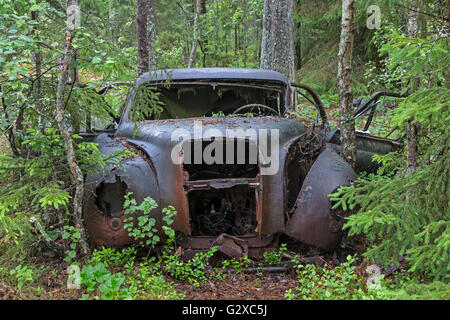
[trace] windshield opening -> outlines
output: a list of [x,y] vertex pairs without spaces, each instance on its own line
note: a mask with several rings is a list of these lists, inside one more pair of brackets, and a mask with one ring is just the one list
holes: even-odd
[[179,83],[168,86],[157,86],[145,85],[138,87],[135,98],[131,106],[129,117],[131,121],[150,120],[181,119],[185,118],[230,116],[237,115],[266,116],[276,116],[284,113],[284,94],[282,86],[268,86],[216,83]]

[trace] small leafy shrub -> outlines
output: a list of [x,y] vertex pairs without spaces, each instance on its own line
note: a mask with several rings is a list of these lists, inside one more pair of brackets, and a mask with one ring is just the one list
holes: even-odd
[[[128,232],[129,236],[138,241],[139,241],[141,246],[155,245],[159,243],[161,239],[159,237],[157,228],[155,226],[157,220],[149,215],[151,211],[158,207],[158,205],[155,200],[147,196],[139,206],[135,199],[131,198],[132,192],[125,195],[124,210],[124,214],[130,216],[124,219],[124,227]],[[173,222],[173,218],[177,213],[173,206],[169,206],[162,209],[163,216],[162,219],[165,223],[162,227],[162,229],[169,239],[175,237],[175,231],[169,227]],[[136,217],[135,214],[141,212],[143,213]]]
[[94,250],[90,259],[90,264],[95,265],[101,263],[105,264],[106,267],[111,266],[123,266],[134,261],[137,253],[136,249],[132,247],[128,247],[130,248],[125,248],[120,251],[114,248],[103,248],[100,250]]
[[267,263],[270,265],[281,265],[282,261],[282,254],[287,250],[286,248],[286,244],[282,244],[278,250],[276,250],[264,252],[263,256],[266,263]]
[[[14,250],[21,250],[30,248],[29,241],[36,242],[37,237],[43,238],[44,231],[53,242],[63,236],[58,228],[52,227],[61,221],[61,216],[67,222],[70,218],[68,206],[73,195],[72,180],[72,175],[68,166],[63,141],[57,129],[53,128],[47,128],[42,132],[37,128],[28,128],[17,132],[17,147],[20,152],[15,155],[5,152],[0,152],[0,234],[6,236],[6,240],[13,240],[16,246],[5,249],[8,256],[12,256]],[[123,157],[131,155],[129,151],[121,152],[115,152],[107,157],[100,152],[96,143],[86,142],[75,143],[81,136],[73,135],[74,149],[78,163],[84,174],[113,165],[120,167]],[[76,241],[72,241],[65,261],[70,262],[74,259],[76,251]],[[67,232],[72,233],[73,230],[67,229],[63,232],[68,240]],[[36,231],[35,221],[43,228]]]
[[225,117],[225,113],[224,115],[223,111],[219,110],[217,113],[213,112],[212,111],[211,117]]
[[[130,217],[124,218],[124,227],[128,232],[129,236],[136,240],[139,240],[142,246],[156,244],[161,240],[157,234],[158,231],[155,227],[157,221],[148,214],[158,206],[155,200],[147,196],[139,206],[134,198],[130,198],[132,194],[131,192],[125,195],[124,210],[124,214]],[[131,216],[137,212],[142,212],[143,214],[136,217]]]
[[14,268],[14,269],[10,270],[9,274],[12,276],[17,284],[18,289],[21,290],[26,282],[33,282],[35,279],[35,272],[33,268],[31,267],[19,265]]
[[130,293],[132,293],[134,297],[138,297],[143,299],[162,300],[176,300],[185,298],[183,294],[178,294],[174,287],[172,282],[167,282],[161,273],[160,265],[161,261],[160,259],[155,265],[149,265],[142,263],[140,265],[131,275],[127,277],[127,283],[129,286]]
[[[132,297],[128,289],[122,287],[126,279],[122,273],[113,274],[107,269],[103,263],[99,263],[95,265],[85,265],[81,271],[80,275],[81,277],[81,284],[85,285],[88,292],[96,292],[97,289],[101,294],[101,299],[110,300],[131,299]],[[84,300],[89,298],[91,294],[83,294],[82,299]],[[96,294],[93,298],[97,299],[99,298]]]
[[81,234],[80,230],[72,226],[64,226],[64,231],[62,237],[62,239],[70,239],[71,241],[70,245],[68,250],[66,250],[66,256],[63,260],[68,263],[71,263],[76,257],[76,253],[77,245],[79,241],[81,238]]
[[246,256],[244,257],[236,258],[230,258],[232,259],[222,261],[222,268],[225,269],[229,268],[234,269],[234,270],[237,274],[242,273],[244,268],[248,268],[250,266],[251,262],[251,260]]
[[401,270],[388,277],[380,273],[377,285],[373,286],[366,285],[374,299],[381,300],[448,300],[450,297],[450,287],[447,283],[436,281],[425,283],[419,281],[417,277],[405,270]]
[[164,215],[162,219],[162,220],[167,224],[162,226],[163,231],[164,231],[168,238],[168,239],[172,239],[175,237],[175,233],[173,229],[169,226],[173,223],[174,220],[172,219],[177,213],[177,212],[173,206],[169,205],[167,208],[163,208],[162,212]]
[[448,283],[437,281],[426,283],[421,283],[415,279],[411,279],[408,281],[402,281],[398,284],[394,284],[391,282],[384,282],[379,290],[373,290],[372,292],[375,298],[379,300],[450,300],[450,287]]
[[187,280],[191,284],[197,287],[208,280],[208,276],[205,272],[209,261],[212,256],[216,253],[218,249],[217,245],[206,252],[200,252],[196,254],[191,260],[186,262],[182,261],[179,255],[175,253],[173,254],[165,254],[163,260],[164,258],[164,263],[163,270],[167,273],[174,278],[182,281]]
[[355,272],[354,262],[356,261],[356,257],[348,256],[347,261],[332,269],[325,267],[320,267],[313,265],[295,265],[296,272],[299,279],[299,285],[294,290],[290,289],[285,292],[285,297],[290,300],[342,300],[365,299],[372,299],[373,297],[364,290],[365,284],[359,276]]
[[167,282],[162,275],[152,275],[147,278],[142,280],[142,285],[140,297],[147,300],[180,300],[185,298],[185,294],[179,294],[175,289],[172,282]]

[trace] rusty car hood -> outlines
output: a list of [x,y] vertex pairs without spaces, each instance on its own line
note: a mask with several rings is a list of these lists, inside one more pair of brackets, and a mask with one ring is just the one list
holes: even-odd
[[269,131],[269,136],[271,130],[279,130],[280,146],[284,145],[290,140],[295,137],[306,132],[306,126],[302,124],[299,120],[280,117],[251,117],[247,118],[241,117],[203,117],[201,118],[173,119],[167,120],[154,120],[142,122],[136,125],[131,122],[122,122],[115,134],[116,137],[125,137],[137,141],[148,142],[152,144],[162,144],[166,145],[171,140],[172,134],[175,130],[180,129],[186,130],[194,136],[194,123],[198,123],[202,125],[203,133],[210,129],[214,129],[218,130],[214,137],[221,138],[226,138],[226,130],[237,130],[241,129],[245,131],[249,129],[253,129],[257,131],[265,129]]

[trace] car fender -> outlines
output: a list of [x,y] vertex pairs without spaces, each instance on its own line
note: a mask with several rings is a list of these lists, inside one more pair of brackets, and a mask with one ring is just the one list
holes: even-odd
[[329,251],[334,250],[339,244],[342,238],[342,231],[343,219],[339,216],[333,213],[331,209],[331,201],[327,196],[341,186],[348,185],[355,180],[357,176],[354,170],[333,150],[327,146],[324,151],[320,154],[306,176],[294,206],[291,212],[290,218],[286,225],[285,234],[304,243]]
[[[128,192],[133,192],[133,197],[139,205],[146,197],[152,197],[159,205],[160,201],[160,194],[157,176],[153,169],[149,158],[137,155],[123,160],[120,167],[108,167],[101,171],[88,175],[85,182],[85,191],[83,205],[84,222],[87,228],[91,241],[93,246],[121,247],[129,245],[133,243],[133,239],[129,238],[127,230],[124,227],[126,215],[124,215],[123,204],[123,197]],[[99,146],[99,150],[107,156],[118,150],[126,150],[126,147],[120,142],[109,137],[105,134],[100,134],[95,141]],[[155,228],[160,232],[161,220],[161,209],[159,206],[148,214],[156,220],[156,224]],[[105,212],[105,206],[114,207],[110,212]],[[107,191],[101,191],[105,186]]]

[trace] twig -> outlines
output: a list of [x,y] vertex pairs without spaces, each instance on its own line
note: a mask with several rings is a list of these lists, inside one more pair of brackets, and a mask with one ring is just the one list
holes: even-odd
[[42,226],[38,220],[34,217],[33,216],[30,220],[30,221],[38,232],[41,234],[43,239],[50,249],[57,252],[59,254],[63,254],[65,250],[64,251],[64,247],[60,244],[59,244],[52,240],[49,236],[44,230]]
[[103,87],[96,91],[96,93],[102,95],[104,94],[111,89],[116,86],[133,86],[134,84],[134,82],[128,81],[118,81],[109,84]]
[[333,266],[330,264],[320,256],[317,257],[324,262],[326,262],[324,263],[328,265],[327,266],[331,269],[333,269]]

